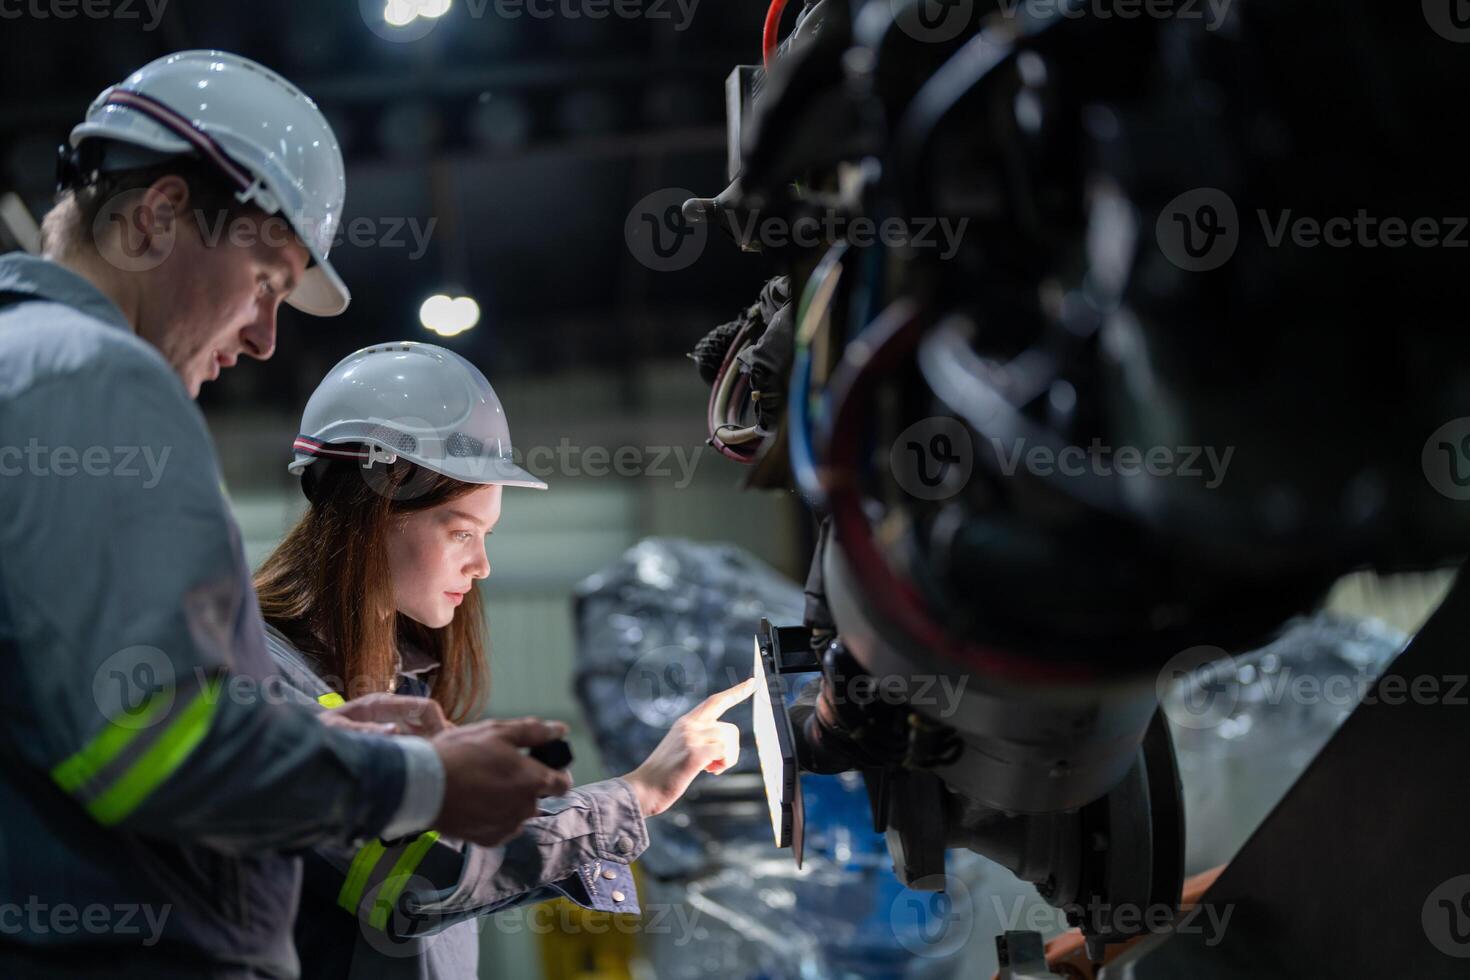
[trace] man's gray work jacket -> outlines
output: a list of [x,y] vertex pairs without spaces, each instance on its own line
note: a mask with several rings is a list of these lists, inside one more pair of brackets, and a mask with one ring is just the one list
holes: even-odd
[[290,850],[372,837],[400,824],[414,762],[428,746],[326,728],[313,710],[288,697],[266,649],[261,619],[205,422],[169,363],[131,330],[121,311],[87,280],[49,261],[18,254],[0,257],[0,658],[6,683],[0,685],[0,977],[295,978],[299,969],[292,938],[302,866]]

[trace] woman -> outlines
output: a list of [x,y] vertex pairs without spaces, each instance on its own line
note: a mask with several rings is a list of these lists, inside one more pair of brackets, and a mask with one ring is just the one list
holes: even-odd
[[[290,471],[301,476],[310,507],[257,573],[255,583],[268,629],[268,644],[289,684],[328,707],[394,692],[430,699],[408,729],[424,734],[477,717],[487,689],[481,601],[474,582],[491,574],[484,543],[500,519],[504,486],[546,488],[513,462],[508,425],[486,377],[461,356],[433,345],[403,342],[362,349],[332,369],[308,402]],[[637,913],[638,905],[629,865],[648,844],[644,820],[673,804],[700,771],[722,772],[738,761],[738,730],[717,716],[753,690],[748,682],[715,695],[676,723],[648,760],[627,776],[598,782],[550,799],[509,845],[490,849],[443,839],[431,831],[412,839],[348,849],[319,848],[308,856],[296,937],[305,977],[475,977],[478,943],[473,917],[562,894],[588,909]]]

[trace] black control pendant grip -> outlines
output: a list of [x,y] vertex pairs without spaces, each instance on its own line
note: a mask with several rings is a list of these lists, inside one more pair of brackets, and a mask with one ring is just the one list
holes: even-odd
[[555,739],[533,747],[528,750],[528,755],[549,768],[561,770],[567,768],[573,760],[573,754],[569,745],[565,740]]

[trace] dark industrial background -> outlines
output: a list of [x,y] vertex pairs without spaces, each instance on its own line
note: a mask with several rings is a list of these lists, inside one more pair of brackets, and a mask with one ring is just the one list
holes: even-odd
[[[396,241],[363,247],[345,239],[333,260],[355,294],[353,307],[340,319],[316,321],[286,310],[275,361],[239,368],[205,391],[206,409],[265,399],[299,405],[331,362],[361,343],[418,332],[418,306],[437,291],[473,296],[483,309],[480,326],[445,343],[485,365],[493,381],[587,365],[620,375],[646,359],[679,356],[706,330],[752,299],[763,277],[763,261],[714,238],[691,269],[661,274],[640,266],[624,244],[623,222],[634,203],[656,188],[684,187],[711,194],[724,184],[723,78],[734,64],[757,59],[763,8],[750,3],[696,3],[690,16],[667,0],[638,18],[538,17],[513,5],[456,3],[421,39],[392,42],[369,29],[366,19],[383,4],[262,2],[231,4],[168,0],[157,23],[142,0],[106,19],[36,17],[18,0],[9,0],[0,19],[0,190],[15,190],[38,216],[50,201],[56,147],[99,91],[157,56],[187,48],[223,48],[273,67],[317,100],[335,127],[348,165],[345,223],[369,217],[385,236],[400,224]],[[407,221],[421,228],[437,217],[426,252],[418,259]]]
[[[492,714],[556,717],[572,724],[578,782],[604,775],[569,688],[574,659],[569,596],[577,583],[650,534],[737,543],[798,582],[810,553],[810,528],[794,494],[741,489],[744,471],[705,445],[706,388],[685,356],[699,338],[755,299],[771,265],[714,232],[692,265],[675,273],[650,270],[626,244],[624,227],[632,208],[652,192],[672,187],[711,197],[726,185],[725,77],[735,65],[758,62],[765,3],[740,0],[641,0],[641,16],[592,18],[581,0],[570,17],[556,0],[536,0],[537,17],[516,0],[457,0],[427,34],[395,32],[381,21],[384,0],[226,3],[184,0],[112,0],[106,17],[89,17],[79,0],[0,0],[0,196],[14,191],[38,219],[52,200],[56,150],[99,91],[157,57],[183,49],[220,48],[257,60],[283,74],[318,102],[336,129],[348,167],[345,227],[366,218],[374,245],[346,239],[331,255],[355,300],[339,319],[313,319],[283,306],[275,358],[244,362],[204,388],[200,404],[217,440],[226,486],[253,564],[272,548],[305,503],[285,468],[301,410],[320,377],[341,357],[367,344],[408,338],[456,349],[486,371],[505,405],[516,448],[552,450],[549,492],[507,491],[504,520],[488,546],[494,572],[486,584],[493,679]],[[1385,585],[1365,576],[1343,580],[1330,606],[1379,615],[1406,631],[1417,627],[1448,583],[1443,575]],[[537,936],[485,926],[483,976],[537,976]],[[426,331],[418,317],[424,299],[440,293],[474,298],[482,311],[477,326],[448,339]],[[977,903],[972,946],[987,946],[999,926],[991,902]],[[608,472],[605,460],[622,447],[637,451],[641,468],[634,476]],[[1031,891],[997,875],[986,895],[1035,902]],[[421,256],[415,233],[432,228]]]

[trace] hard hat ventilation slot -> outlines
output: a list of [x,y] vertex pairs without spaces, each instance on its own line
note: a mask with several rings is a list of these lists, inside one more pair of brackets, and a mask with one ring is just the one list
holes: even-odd
[[483,455],[484,445],[480,440],[457,431],[448,436],[445,445],[447,453],[451,456],[458,457],[478,456]]
[[418,447],[417,439],[411,435],[383,427],[377,427],[369,434],[369,438],[385,444],[402,453],[414,453]]

